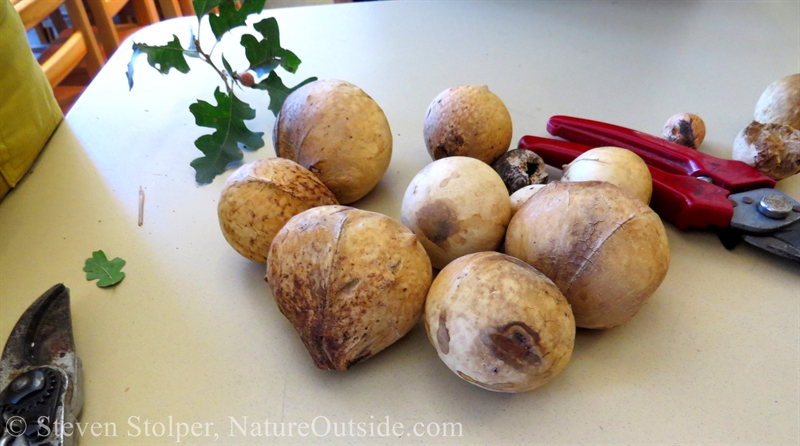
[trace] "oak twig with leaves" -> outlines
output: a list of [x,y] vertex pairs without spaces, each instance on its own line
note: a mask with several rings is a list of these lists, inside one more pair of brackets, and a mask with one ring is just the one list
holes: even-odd
[[[146,54],[148,63],[164,75],[173,69],[186,74],[190,70],[186,57],[198,58],[215,70],[224,83],[225,91],[217,87],[214,95],[217,105],[200,100],[190,105],[189,110],[194,115],[197,126],[215,129],[213,133],[202,136],[195,141],[195,146],[205,155],[192,161],[191,165],[196,171],[196,182],[203,184],[210,183],[216,176],[222,173],[230,163],[242,160],[243,156],[240,145],[254,150],[263,147],[263,132],[253,132],[247,128],[245,121],[255,119],[255,110],[235,96],[233,86],[247,87],[267,91],[270,98],[268,109],[277,115],[287,96],[298,88],[318,78],[314,77],[306,79],[293,87],[287,87],[275,70],[279,67],[294,74],[302,61],[292,52],[281,47],[278,23],[274,18],[265,18],[252,26],[262,37],[246,33],[239,40],[250,66],[240,72],[234,71],[223,55],[221,68],[210,57],[217,45],[207,52],[202,48],[199,37],[203,17],[207,16],[211,30],[218,43],[227,32],[244,25],[248,16],[262,11],[266,0],[242,0],[238,9],[234,0],[192,0],[198,20],[197,35],[192,34],[189,48],[183,48],[178,37],[173,34],[173,40],[165,45],[157,46],[138,43],[133,44],[133,55],[128,65],[127,74],[129,89],[133,89],[133,64],[139,55]],[[251,72],[262,79],[256,83]],[[217,7],[219,14],[211,13]]]

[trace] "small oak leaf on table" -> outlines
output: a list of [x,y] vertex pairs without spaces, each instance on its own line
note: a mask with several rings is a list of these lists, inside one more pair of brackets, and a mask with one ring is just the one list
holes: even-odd
[[97,283],[97,287],[109,287],[117,284],[125,278],[125,273],[120,271],[126,264],[125,260],[117,257],[109,261],[105,254],[101,249],[92,253],[92,257],[86,260],[83,270],[87,273],[86,277],[88,281],[99,279]]

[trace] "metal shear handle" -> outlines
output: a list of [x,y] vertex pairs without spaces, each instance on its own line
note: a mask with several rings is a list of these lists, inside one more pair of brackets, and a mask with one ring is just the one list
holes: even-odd
[[0,446],[20,445],[33,446],[69,446],[77,443],[77,435],[65,435],[64,427],[76,421],[83,403],[81,380],[82,369],[80,360],[75,350],[71,321],[69,289],[60,284],[51,288],[40,297],[23,313],[11,333],[0,358],[0,418],[3,424],[0,428]]
[[686,147],[635,130],[606,123],[579,118],[564,116],[552,116],[547,123],[547,129],[550,134],[573,142],[595,147],[606,145],[625,148],[634,152],[645,160],[647,164],[660,169],[664,172],[711,180],[715,184],[733,192],[737,192],[761,188],[774,188],[775,181],[741,161],[720,159]]
[[[693,177],[668,173],[648,164],[653,181],[653,191],[650,207],[665,220],[672,222],[680,229],[691,227],[703,228],[711,225],[726,227],[730,224],[734,210],[733,204],[727,199],[730,191]],[[533,136],[523,136],[520,141],[518,147],[534,151],[549,165],[559,167],[569,163],[583,153],[591,149],[590,146],[558,140]]]

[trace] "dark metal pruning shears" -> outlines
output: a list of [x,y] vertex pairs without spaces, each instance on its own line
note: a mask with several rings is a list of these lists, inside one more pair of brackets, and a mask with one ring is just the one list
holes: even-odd
[[51,288],[35,301],[22,315],[13,329],[4,348],[0,362],[0,412],[2,416],[3,428],[0,446],[23,445],[42,445],[63,446],[77,443],[75,436],[64,435],[64,427],[74,425],[82,407],[81,362],[75,350],[71,321],[69,289],[60,284]]
[[641,157],[649,167],[653,180],[653,191],[650,207],[664,219],[675,224],[679,229],[715,227],[724,245],[729,249],[741,240],[772,253],[800,262],[800,203],[784,193],[774,189],[776,181],[740,161],[722,159],[634,130],[601,122],[566,116],[552,116],[547,124],[548,133],[568,141],[532,136],[521,137],[518,147],[534,151],[549,165],[557,167],[567,164],[592,147],[613,146],[629,149]]

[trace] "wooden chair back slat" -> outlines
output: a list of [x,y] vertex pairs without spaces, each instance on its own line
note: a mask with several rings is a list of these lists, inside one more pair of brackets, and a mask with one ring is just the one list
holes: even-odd
[[[132,4],[136,21],[136,28],[146,26],[161,21],[155,4],[155,0],[87,0],[94,17],[100,42],[109,57],[119,46],[121,42],[120,30],[123,28],[115,24],[113,20],[128,3]],[[124,27],[126,29],[131,29],[130,25]]]
[[88,72],[92,78],[104,64],[104,59],[94,35],[88,16],[80,0],[21,0],[14,3],[14,7],[20,15],[25,26],[28,30],[38,25],[52,13],[64,4],[73,27],[53,42],[46,52],[46,59],[39,61],[53,89],[73,70],[84,61]]
[[24,0],[15,3],[14,6],[21,18],[24,26],[26,30],[30,30],[48,17],[52,13],[59,8],[63,1]]

